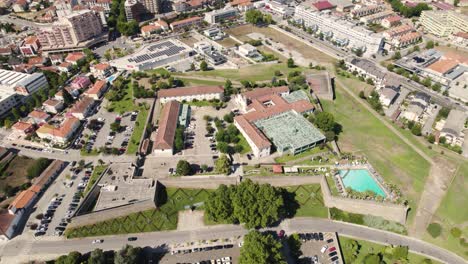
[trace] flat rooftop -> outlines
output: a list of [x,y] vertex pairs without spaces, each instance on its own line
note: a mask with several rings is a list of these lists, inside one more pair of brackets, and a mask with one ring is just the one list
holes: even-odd
[[143,201],[154,198],[155,188],[156,185],[153,179],[135,179],[134,177],[135,167],[130,163],[113,163],[102,177],[98,184],[101,186],[100,193],[93,211],[99,211],[104,209],[116,207],[132,203]]
[[307,120],[302,115],[291,110],[265,119],[261,119],[255,122],[256,127],[262,131],[266,135],[269,140],[271,140],[276,147],[284,151],[290,149],[294,150],[326,139],[324,135]]

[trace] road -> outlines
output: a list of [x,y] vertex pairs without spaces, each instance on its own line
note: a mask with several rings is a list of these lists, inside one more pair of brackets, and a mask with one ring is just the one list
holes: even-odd
[[[124,245],[128,243],[136,246],[147,247],[154,247],[160,251],[165,250],[169,244],[191,241],[206,240],[218,238],[227,238],[244,235],[247,231],[240,226],[230,225],[221,225],[208,227],[195,231],[170,231],[145,233],[136,235],[139,240],[132,242],[127,242],[128,235],[120,235],[104,237],[99,237],[105,241],[101,244],[93,244],[91,243],[94,238],[72,239],[68,240],[57,238],[28,241],[19,237],[5,244],[0,250],[0,255],[3,256],[2,263],[7,263],[10,261],[26,261],[46,256],[53,257],[73,251],[87,252],[99,247],[104,250],[112,250],[119,249]],[[431,244],[409,237],[366,227],[342,222],[338,222],[325,219],[307,218],[297,218],[282,222],[278,227],[269,230],[277,230],[284,229],[287,233],[298,232],[312,232],[316,231],[329,232],[337,232],[342,235],[368,240],[384,244],[407,245],[412,252],[425,255],[443,262],[453,264],[466,263],[462,258],[448,251]]]
[[22,27],[26,26],[32,28],[43,28],[48,27],[51,25],[49,24],[42,24],[33,22],[18,18],[8,15],[2,15],[4,16],[0,16],[0,22],[5,22],[14,24],[18,26]]

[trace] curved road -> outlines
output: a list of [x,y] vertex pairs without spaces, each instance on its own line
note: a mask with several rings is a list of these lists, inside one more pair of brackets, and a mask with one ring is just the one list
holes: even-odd
[[[93,244],[91,243],[94,238],[72,239],[68,240],[53,237],[36,240],[31,240],[24,237],[19,237],[3,245],[0,249],[0,254],[2,257],[2,263],[8,263],[20,261],[27,261],[43,257],[52,258],[69,252],[74,250],[82,252],[87,252],[97,248],[105,250],[119,249],[124,245],[128,243],[136,246],[147,247],[153,247],[160,251],[166,249],[168,243],[178,243],[190,241],[205,240],[217,238],[229,238],[244,235],[248,231],[240,226],[230,225],[215,226],[208,227],[194,231],[172,231],[145,233],[132,235],[138,237],[138,241],[130,242],[126,241],[129,235],[120,235],[101,237],[105,241],[101,244]],[[343,222],[332,221],[327,219],[305,218],[297,218],[283,221],[279,227],[270,230],[284,229],[287,233],[296,232],[338,232],[339,234],[372,241],[379,243],[386,244],[405,245],[409,246],[410,251],[436,259],[445,263],[456,264],[463,264],[467,263],[464,259],[446,250],[433,245],[413,238],[375,229]]]

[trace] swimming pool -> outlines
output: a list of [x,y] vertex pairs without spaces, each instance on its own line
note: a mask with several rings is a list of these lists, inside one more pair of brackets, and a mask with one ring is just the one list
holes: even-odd
[[109,77],[108,76],[107,80],[111,85],[113,81],[114,81],[116,77],[117,76],[113,75]]
[[339,173],[342,179],[345,188],[349,187],[355,191],[364,192],[369,190],[375,192],[378,196],[386,197],[385,193],[378,184],[367,169],[352,169],[350,170],[339,170]]

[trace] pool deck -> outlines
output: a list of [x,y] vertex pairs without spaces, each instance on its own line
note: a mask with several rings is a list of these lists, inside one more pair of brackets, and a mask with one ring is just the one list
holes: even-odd
[[[385,194],[387,199],[393,200],[394,198],[384,185],[382,177],[380,176],[370,164],[366,163],[364,164],[353,164],[337,165],[333,168],[340,170],[356,170],[363,169],[368,170],[370,175]],[[340,176],[336,177],[339,178],[340,184],[344,187],[345,185],[343,184],[341,176],[338,174]]]

